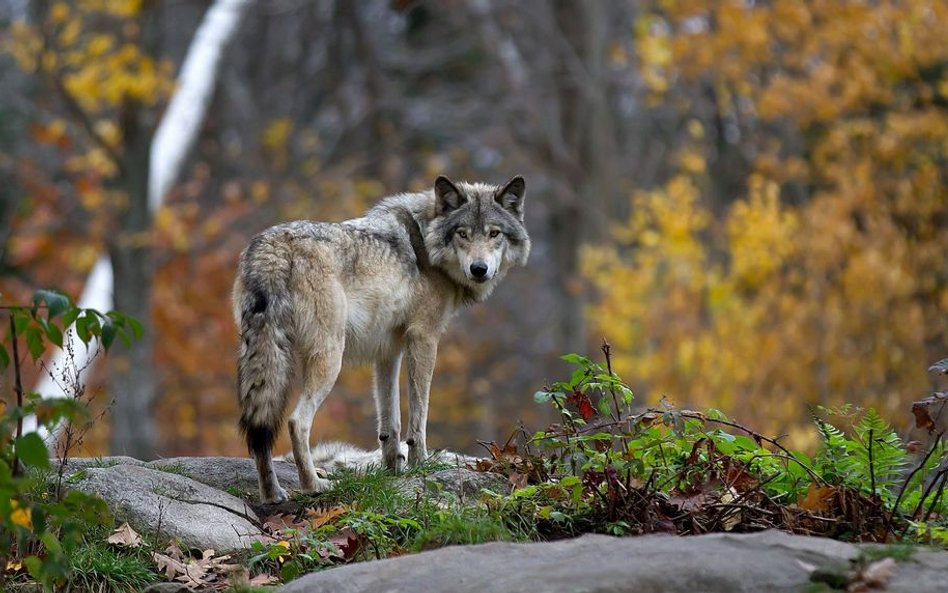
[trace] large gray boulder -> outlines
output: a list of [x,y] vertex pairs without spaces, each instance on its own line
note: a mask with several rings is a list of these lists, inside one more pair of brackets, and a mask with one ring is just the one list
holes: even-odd
[[[489,590],[493,593],[757,593],[804,592],[816,585],[809,579],[815,568],[828,565],[845,567],[862,553],[857,546],[832,540],[790,535],[782,532],[771,531],[754,534],[715,534],[693,537],[657,535],[627,538],[590,535],[572,540],[530,544],[493,543],[475,546],[453,547],[380,561],[356,564],[304,576],[280,589],[280,593],[313,593],[330,590],[336,593],[478,593]],[[885,591],[930,593],[948,591],[948,555],[921,552],[899,564]]]
[[88,467],[72,474],[67,482],[68,487],[98,496],[103,499],[119,522],[126,521],[141,534],[157,534],[160,539],[178,538],[185,546],[201,550],[214,549],[219,554],[247,547],[252,541],[264,539],[255,515],[244,501],[225,492],[200,483],[186,476],[132,464],[122,464],[109,467]]
[[[145,463],[145,467],[166,472],[178,473],[208,486],[246,498],[256,499],[258,489],[258,479],[254,460],[250,458],[218,457],[175,457],[160,459]],[[274,460],[273,465],[282,486],[288,490],[298,490],[300,486],[297,467],[290,461]]]

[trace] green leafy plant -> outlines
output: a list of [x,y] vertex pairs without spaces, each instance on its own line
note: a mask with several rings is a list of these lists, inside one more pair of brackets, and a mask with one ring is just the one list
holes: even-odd
[[[1,307],[8,317],[8,328],[0,345],[0,370],[13,372],[14,398],[12,405],[0,403],[0,568],[23,566],[32,578],[49,588],[65,585],[73,568],[72,559],[83,540],[83,532],[93,526],[110,523],[109,512],[102,501],[76,491],[63,492],[61,485],[62,472],[54,490],[50,493],[47,484],[52,469],[46,444],[37,432],[23,433],[23,419],[35,415],[38,426],[54,433],[61,425],[72,426],[89,421],[89,412],[80,397],[45,400],[23,388],[21,344],[25,344],[27,353],[35,365],[50,346],[63,347],[65,330],[72,326],[80,340],[88,347],[95,338],[105,351],[118,339],[126,342],[141,334],[142,328],[138,322],[118,312],[101,313],[91,309],[80,309],[67,295],[49,290],[36,291],[29,306],[10,305]],[[6,570],[0,570],[0,588],[6,579]]]
[[490,445],[492,460],[485,469],[507,474],[516,491],[489,502],[510,521],[535,522],[538,537],[558,537],[593,531],[619,535],[663,531],[682,534],[772,528],[849,539],[884,541],[899,537],[907,527],[905,518],[918,517],[922,506],[940,515],[945,506],[940,498],[948,470],[924,481],[922,477],[936,469],[931,453],[922,464],[926,470],[905,476],[909,457],[900,438],[875,410],[848,406],[836,409],[817,408],[811,416],[823,442],[814,457],[785,448],[778,438],[770,438],[730,419],[718,410],[699,411],[677,408],[663,400],[657,408],[634,410],[632,390],[612,372],[609,344],[603,343],[604,364],[574,354],[562,357],[576,366],[568,381],[557,382],[534,395],[536,402],[552,405],[562,421],[532,435],[521,429],[518,444]]

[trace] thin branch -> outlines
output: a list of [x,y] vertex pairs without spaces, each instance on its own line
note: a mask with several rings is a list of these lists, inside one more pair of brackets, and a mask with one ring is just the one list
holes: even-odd
[[[608,373],[611,378],[615,378],[612,368],[611,359],[611,346],[604,336],[601,347],[607,366]],[[620,419],[622,413],[617,400],[614,383],[610,382],[609,389],[613,401],[615,412],[613,419],[617,421]]]
[[82,109],[75,97],[68,91],[61,79],[57,77],[54,73],[46,72],[47,76],[55,89],[65,104],[71,115],[79,122],[86,133],[93,142],[106,152],[109,158],[120,171],[124,168],[123,162],[120,155],[116,150],[107,140],[96,131],[94,124],[86,111]]
[[[18,340],[15,329],[15,321],[13,315],[9,315],[10,333],[12,344],[13,359],[15,379],[15,390],[18,409],[22,410],[23,406],[23,392],[18,344]],[[14,477],[20,475],[20,468],[18,452],[15,447],[14,452],[12,473]],[[19,439],[23,436],[23,419],[22,414],[18,414],[16,433],[16,438]]]
[[922,460],[909,474],[906,478],[894,503],[886,524],[882,539],[884,542],[891,530],[895,515],[898,511],[900,503],[904,494],[915,475],[923,468],[936,449],[944,433],[940,432],[935,438],[931,448]]

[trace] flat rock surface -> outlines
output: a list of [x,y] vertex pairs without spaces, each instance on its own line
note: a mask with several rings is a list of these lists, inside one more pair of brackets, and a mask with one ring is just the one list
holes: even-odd
[[126,521],[140,533],[151,534],[157,531],[160,539],[179,538],[186,546],[200,550],[213,549],[220,554],[245,547],[263,535],[251,520],[257,520],[244,501],[225,492],[205,485],[182,475],[131,464],[122,464],[109,467],[88,467],[72,475],[67,487],[99,496],[105,501],[119,522]]
[[[179,473],[205,485],[221,490],[236,490],[242,496],[256,497],[258,489],[257,475],[254,460],[250,458],[218,457],[176,457],[155,460],[145,463],[145,467],[168,472]],[[274,460],[273,465],[282,486],[288,490],[298,490],[300,486],[297,468],[293,462],[278,460]]]
[[[590,535],[571,540],[531,544],[494,543],[475,546],[453,547],[380,561],[355,564],[305,576],[280,589],[281,593],[332,591],[336,593],[478,593],[489,590],[493,593],[737,593],[831,591],[809,581],[814,567],[845,564],[859,556],[861,550],[854,545],[821,538],[797,536],[775,531],[753,534],[715,534],[693,537],[657,535],[624,538]],[[927,593],[948,592],[948,553],[919,552],[910,559],[900,562],[885,591]]]

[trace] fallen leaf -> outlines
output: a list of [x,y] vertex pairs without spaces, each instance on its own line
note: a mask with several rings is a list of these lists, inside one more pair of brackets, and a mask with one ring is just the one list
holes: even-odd
[[484,459],[480,459],[473,467],[468,466],[475,471],[483,473],[491,471],[494,467],[495,463],[491,460]]
[[152,552],[152,558],[159,571],[164,572],[167,580],[174,580],[180,574],[186,573],[186,565],[180,561],[175,559],[170,556],[156,552]]
[[508,479],[514,489],[518,489],[526,487],[528,482],[528,475],[514,471],[510,474]]
[[913,402],[911,410],[916,420],[916,427],[928,430],[929,433],[945,431],[946,425],[948,422],[948,414],[944,413],[945,404],[948,403],[948,392],[937,392],[919,401]]
[[668,502],[684,512],[694,512],[702,510],[708,502],[716,502],[707,493],[699,491],[691,494],[686,494],[679,491],[669,495]]
[[[203,550],[201,559],[178,560],[169,555],[157,553],[153,553],[152,557],[158,569],[164,572],[168,580],[181,582],[190,588],[195,589],[218,581],[218,577],[222,575],[240,571],[242,567],[235,564],[228,564],[229,555],[214,557],[215,553],[213,549]],[[180,548],[174,543],[169,548],[174,553],[180,553]]]
[[278,578],[272,575],[266,573],[262,573],[248,580],[248,584],[252,586],[264,586],[279,582]]
[[185,560],[185,555],[178,544],[176,540],[171,540],[168,546],[164,549],[165,553],[176,560],[181,561]]
[[797,503],[800,508],[810,511],[825,512],[831,509],[836,492],[836,489],[832,487],[819,487],[814,483],[810,483],[806,496],[801,496]]
[[304,522],[297,521],[290,515],[279,513],[269,517],[265,520],[264,525],[271,533],[276,533],[285,529],[301,529],[308,525]]
[[345,560],[350,560],[357,554],[361,547],[361,539],[355,531],[350,528],[347,528],[340,531],[335,535],[329,538],[330,543],[334,544],[340,551],[340,557]]
[[343,505],[339,505],[334,507],[326,509],[317,507],[307,509],[305,513],[310,522],[313,529],[316,529],[349,511],[348,507]]
[[142,545],[142,538],[126,521],[110,535],[106,541],[108,543],[124,547],[136,548]]
[[[743,518],[743,512],[732,507],[726,511],[724,516],[721,522],[722,526],[725,531],[731,531],[739,525]],[[721,504],[732,504],[737,498],[737,491],[733,488],[728,488],[720,497]]]

